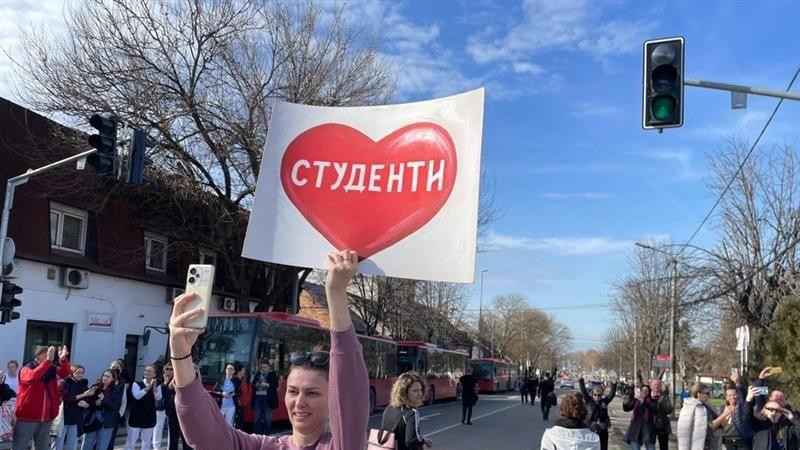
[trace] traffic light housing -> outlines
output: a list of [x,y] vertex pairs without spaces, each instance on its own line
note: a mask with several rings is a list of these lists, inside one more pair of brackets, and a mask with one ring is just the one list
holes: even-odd
[[144,170],[147,165],[151,164],[151,160],[146,155],[147,150],[151,145],[145,132],[134,129],[130,147],[127,182],[134,185],[138,185],[145,181],[148,181],[148,177],[144,174]]
[[673,37],[673,38],[659,39],[645,41],[643,48],[643,98],[642,125],[644,129],[660,129],[683,126],[684,98],[684,37]]
[[112,117],[106,117],[99,114],[94,114],[89,121],[90,125],[98,130],[98,134],[93,134],[88,137],[88,141],[89,145],[97,149],[97,153],[87,158],[88,163],[96,168],[96,173],[100,176],[116,176],[118,164],[117,155],[117,138],[118,122],[116,118]]
[[4,324],[20,318],[20,313],[14,311],[15,308],[21,306],[21,300],[15,298],[15,296],[21,294],[23,291],[22,287],[8,281],[3,281],[0,290],[0,324]]

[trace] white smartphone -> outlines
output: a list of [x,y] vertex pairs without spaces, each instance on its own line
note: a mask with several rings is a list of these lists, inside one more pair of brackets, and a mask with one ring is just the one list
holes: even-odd
[[185,326],[189,328],[197,328],[201,329],[206,327],[211,301],[213,283],[215,271],[215,267],[211,265],[191,264],[187,273],[187,280],[185,292],[188,294],[192,293],[196,294],[196,298],[186,306],[186,311],[202,306],[205,309],[203,314],[185,323]]

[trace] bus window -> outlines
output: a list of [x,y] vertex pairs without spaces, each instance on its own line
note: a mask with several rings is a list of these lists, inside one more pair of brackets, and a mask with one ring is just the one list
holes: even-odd
[[255,320],[247,320],[223,318],[213,318],[209,320],[206,332],[198,340],[199,344],[193,348],[194,360],[200,362],[198,368],[203,376],[203,383],[213,384],[224,375],[224,368],[228,363],[239,362],[246,365],[251,362],[253,355],[255,332]]

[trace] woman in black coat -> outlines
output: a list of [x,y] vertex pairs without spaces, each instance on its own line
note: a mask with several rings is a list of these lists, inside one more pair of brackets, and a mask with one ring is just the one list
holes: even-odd
[[630,444],[632,449],[636,449],[643,445],[648,450],[655,450],[656,435],[655,430],[655,418],[657,410],[656,404],[652,399],[650,395],[649,387],[645,385],[640,388],[638,399],[630,395],[625,396],[623,404],[623,411],[634,411],[625,437],[625,441]]
[[750,386],[745,405],[746,410],[745,415],[754,434],[752,444],[752,449],[763,450],[800,450],[800,418],[791,410],[775,401],[768,401],[763,407],[754,409],[754,400],[758,395],[758,389]]
[[476,388],[477,380],[472,373],[472,369],[468,368],[465,375],[461,376],[459,381],[461,388],[462,410],[462,424],[471,425],[472,410],[478,399],[477,391]]
[[[392,388],[390,404],[386,408],[383,413],[381,429],[394,433],[397,450],[422,450],[433,445],[432,441],[423,437],[419,428],[420,417],[417,409],[423,402],[425,383],[421,376],[414,372],[406,372],[399,375]],[[383,437],[383,433],[379,433],[379,440]]]

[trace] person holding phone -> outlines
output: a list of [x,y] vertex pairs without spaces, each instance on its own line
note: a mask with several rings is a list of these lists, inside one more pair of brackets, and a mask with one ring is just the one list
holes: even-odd
[[616,394],[617,387],[613,382],[611,388],[609,395],[604,396],[604,389],[598,386],[593,388],[591,393],[587,390],[583,376],[579,380],[579,386],[588,411],[587,416],[587,423],[592,431],[598,434],[600,441],[600,450],[608,450],[608,434],[611,427],[611,422],[608,410],[608,406],[613,400]]
[[752,448],[758,450],[800,450],[800,418],[792,411],[782,406],[776,401],[771,400],[766,402],[762,408],[754,408],[754,401],[759,395],[757,386],[751,386],[748,391],[745,404],[750,425],[754,433]]
[[174,368],[176,392],[175,404],[184,434],[191,445],[199,450],[210,450],[234,448],[240,450],[295,450],[309,447],[318,450],[357,450],[365,447],[369,408],[369,380],[362,349],[354,330],[347,304],[347,285],[358,269],[358,256],[354,251],[334,251],[327,255],[326,293],[329,306],[331,352],[301,352],[290,355],[291,367],[286,382],[285,402],[293,434],[279,437],[247,434],[227,424],[213,399],[207,394],[191,361],[192,347],[204,329],[185,327],[186,324],[207,313],[202,307],[188,309],[187,305],[195,299],[193,294],[185,294],[176,298],[170,324],[170,355]]

